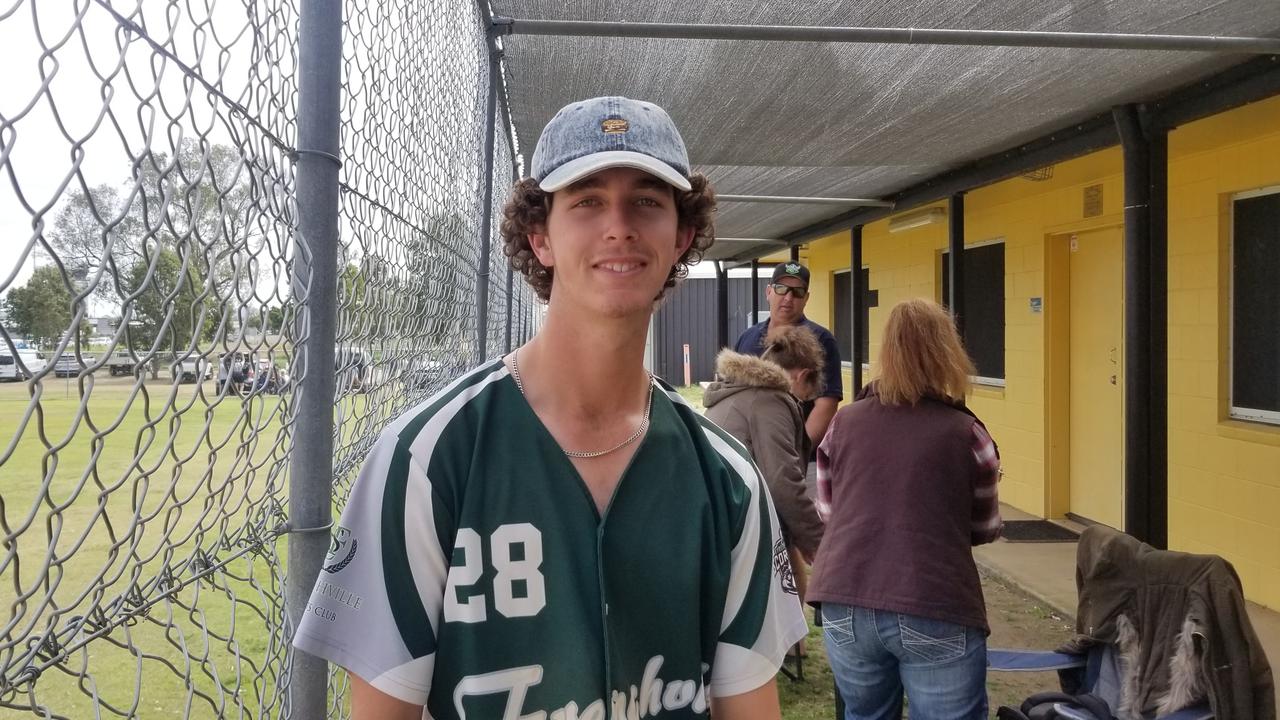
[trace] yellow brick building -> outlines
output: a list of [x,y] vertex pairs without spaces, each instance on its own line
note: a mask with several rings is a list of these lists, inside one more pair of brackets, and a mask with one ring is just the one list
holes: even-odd
[[[1122,527],[1124,496],[1123,393],[1124,379],[1124,200],[1122,151],[1114,147],[1053,165],[1050,176],[1020,177],[967,191],[963,229],[967,249],[999,244],[1003,249],[1003,377],[977,384],[970,402],[1001,445],[1005,469],[1001,500],[1040,517],[1074,516]],[[1233,243],[1239,203],[1250,198],[1280,198],[1280,96],[1176,127],[1168,134],[1168,356],[1168,545],[1172,549],[1221,554],[1236,566],[1250,600],[1280,609],[1280,415],[1232,408],[1232,322],[1258,322],[1254,308],[1233,305]],[[941,221],[890,232],[893,216],[863,226],[863,263],[878,301],[869,311],[870,378],[887,310],[899,300],[920,295],[940,300],[948,232],[944,214]],[[837,319],[835,281],[850,265],[850,233],[841,232],[806,243],[799,252],[813,272],[809,317],[831,328]],[[1275,354],[1242,360],[1271,373],[1280,363],[1280,347]],[[1268,252],[1280,253],[1279,225],[1267,241]]]

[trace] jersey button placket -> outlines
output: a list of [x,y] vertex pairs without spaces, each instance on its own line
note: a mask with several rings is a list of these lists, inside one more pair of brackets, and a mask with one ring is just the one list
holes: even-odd
[[612,683],[609,618],[609,605],[604,576],[604,549],[605,519],[601,518],[597,528],[597,578],[599,590],[602,615],[602,644],[604,655],[604,695],[606,703],[610,702],[612,694]]

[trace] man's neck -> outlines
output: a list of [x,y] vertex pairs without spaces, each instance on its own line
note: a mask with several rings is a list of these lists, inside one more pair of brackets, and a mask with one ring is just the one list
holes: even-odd
[[527,396],[534,407],[576,418],[603,418],[619,411],[626,412],[648,382],[643,366],[648,317],[596,319],[589,322],[549,309],[545,323],[534,338],[519,350],[518,361]]
[[805,315],[797,316],[795,322],[785,322],[775,318],[766,318],[764,326],[764,332],[765,336],[777,329],[796,326],[803,326],[805,323]]

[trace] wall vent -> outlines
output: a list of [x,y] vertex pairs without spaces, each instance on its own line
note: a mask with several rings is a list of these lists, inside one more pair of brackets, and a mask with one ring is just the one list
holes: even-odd
[[1103,184],[1085,186],[1083,193],[1083,216],[1086,218],[1100,216],[1103,212]]

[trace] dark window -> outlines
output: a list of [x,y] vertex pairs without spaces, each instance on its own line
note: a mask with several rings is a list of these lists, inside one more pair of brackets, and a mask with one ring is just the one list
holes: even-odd
[[1236,199],[1233,204],[1232,283],[1232,416],[1280,423],[1280,283],[1276,282],[1280,275],[1280,192],[1252,197]]
[[[834,326],[832,330],[837,342],[842,362],[852,362],[850,339],[850,316],[851,312],[850,273],[846,272],[835,273],[834,302]],[[860,281],[864,300],[859,325],[859,340],[863,363],[870,362],[869,353],[869,309],[878,305],[878,291],[869,289],[869,269],[863,268],[860,275]]]
[[[978,378],[1005,379],[1004,343],[1005,327],[1004,242],[965,248],[963,259],[964,299],[963,338],[966,348],[975,364]],[[947,270],[949,252],[942,252],[942,299],[944,306],[950,292],[950,279]]]

